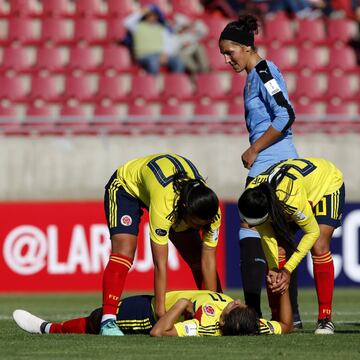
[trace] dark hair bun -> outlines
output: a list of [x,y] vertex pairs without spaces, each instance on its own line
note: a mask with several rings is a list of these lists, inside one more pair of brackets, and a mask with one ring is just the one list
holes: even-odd
[[251,32],[257,33],[259,27],[257,18],[252,15],[248,14],[244,15],[240,15],[238,19],[238,22],[239,26],[244,28]]

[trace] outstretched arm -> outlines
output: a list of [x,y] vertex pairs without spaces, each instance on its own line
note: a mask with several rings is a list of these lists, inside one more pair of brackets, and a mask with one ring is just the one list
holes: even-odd
[[[282,334],[290,333],[293,329],[293,320],[292,309],[289,295],[289,291],[288,289],[281,294],[277,294],[279,297],[279,318],[278,322],[280,323]],[[270,285],[275,280],[277,273],[276,271],[270,270],[269,271],[267,277],[267,281]]]
[[178,336],[176,329],[174,325],[181,315],[186,311],[189,313],[193,312],[193,305],[190,300],[186,299],[178,299],[174,305],[160,318],[151,330],[150,335],[155,337],[166,336]]
[[204,244],[203,243],[202,248],[201,265],[204,284],[204,289],[213,291],[217,291],[217,283],[216,260],[216,247],[210,247]]
[[159,318],[165,314],[165,296],[167,280],[167,271],[168,249],[168,245],[161,245],[151,241],[151,245],[154,265],[154,281],[155,307],[155,313]]

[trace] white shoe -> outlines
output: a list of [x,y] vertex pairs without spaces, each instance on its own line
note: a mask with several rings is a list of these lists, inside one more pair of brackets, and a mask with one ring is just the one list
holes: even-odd
[[328,335],[334,334],[335,328],[334,324],[333,323],[328,317],[318,320],[317,326],[315,330],[315,334]]
[[18,309],[13,312],[13,318],[19,327],[24,330],[30,333],[35,333],[42,334],[44,326],[42,326],[42,324],[46,324],[48,323],[44,320],[24,310]]

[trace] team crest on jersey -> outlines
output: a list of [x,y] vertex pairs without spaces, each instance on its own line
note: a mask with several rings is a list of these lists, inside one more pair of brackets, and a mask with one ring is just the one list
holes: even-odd
[[130,226],[132,224],[132,220],[131,216],[127,215],[123,215],[120,220],[121,224],[124,226]]
[[157,228],[155,231],[156,234],[160,236],[165,236],[167,235],[167,231],[165,229]]
[[209,316],[215,316],[215,310],[213,306],[209,305],[204,305],[203,308],[205,314]]

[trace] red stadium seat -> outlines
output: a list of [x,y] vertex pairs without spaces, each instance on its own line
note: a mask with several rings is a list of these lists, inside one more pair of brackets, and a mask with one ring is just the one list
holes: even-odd
[[88,44],[98,44],[103,42],[104,38],[101,33],[100,20],[92,18],[79,18],[74,23],[74,40],[77,42],[85,42]]
[[326,113],[331,115],[332,114],[337,115],[341,115],[341,114],[345,115],[349,115],[352,113],[349,105],[344,103],[338,104],[327,103],[326,108]]
[[204,38],[204,42],[208,44],[209,46],[218,48],[217,44],[221,33],[229,21],[226,19],[221,17],[215,16],[207,16],[202,19],[207,27],[208,29],[208,33],[205,39]]
[[177,118],[179,117],[183,117],[187,116],[187,112],[186,107],[182,104],[173,104],[175,105],[164,104],[161,108],[161,115],[166,116],[173,116]]
[[201,15],[203,12],[203,10],[199,1],[200,0],[175,0],[177,1],[172,1],[173,14],[174,13],[181,13],[187,15],[191,17],[195,17]]
[[243,103],[232,102],[228,104],[227,114],[230,115],[235,116],[239,116],[239,120],[244,116],[245,112],[244,105]]
[[354,22],[348,19],[335,19],[329,18],[327,23],[328,29],[328,41],[330,46],[334,46],[334,44],[339,43],[347,44],[349,40],[353,38],[356,34],[356,30]]
[[116,105],[110,105],[106,106],[102,105],[98,105],[94,108],[93,113],[96,116],[119,116],[120,114],[120,113]]
[[129,95],[131,101],[135,102],[140,100],[147,101],[155,101],[159,99],[159,90],[156,82],[156,78],[150,75],[146,74],[147,75],[133,75],[132,80],[131,90]]
[[38,40],[34,23],[34,20],[29,18],[22,18],[8,18],[8,30],[7,43],[19,42],[23,44],[36,44]]
[[99,79],[97,92],[95,95],[95,101],[100,102],[108,99],[112,101],[112,102],[125,101],[127,97],[126,90],[123,84],[121,76],[101,76]]
[[304,104],[298,103],[294,104],[293,103],[294,110],[296,115],[314,115],[319,113],[317,106],[313,103]]
[[358,71],[359,69],[354,51],[349,47],[344,47],[340,48],[332,47],[329,52],[329,61],[324,70],[328,72],[340,73],[343,72],[351,72]]
[[220,111],[217,105],[218,104],[213,103],[209,104],[203,104],[197,103],[196,105],[195,103],[194,112],[193,110],[194,115],[199,116],[203,118],[203,120],[207,121],[211,119],[213,120],[214,116],[216,119],[220,115]]
[[230,100],[228,101],[233,101],[238,100],[235,102],[239,102],[243,100],[244,86],[245,88],[246,80],[246,76],[238,74],[233,74],[231,79],[231,83],[229,91],[226,95],[226,99]]
[[2,124],[4,119],[2,118],[9,117],[14,117],[18,116],[18,112],[16,107],[14,106],[7,107],[0,105],[0,125]]
[[134,72],[136,68],[132,63],[132,60],[128,48],[121,46],[108,46],[103,49],[103,55],[102,62],[99,67],[99,71],[106,72],[110,71],[117,72]]
[[41,13],[38,7],[37,6],[37,1],[33,0],[11,0],[10,5],[10,16],[26,17],[30,17],[39,16]]
[[315,44],[326,43],[326,34],[324,24],[322,19],[311,19],[313,20],[306,19],[298,20],[298,28],[296,34],[296,41],[299,45],[303,45],[309,43]]
[[38,106],[30,105],[26,110],[26,114],[27,116],[36,117],[50,117],[54,115],[52,109],[49,107],[45,105],[46,106]]
[[111,18],[107,20],[107,25],[106,38],[109,43],[114,42],[114,43],[118,43],[118,41],[124,38],[126,33],[126,28],[125,28],[122,20],[118,18]]
[[206,48],[207,58],[209,62],[210,69],[217,71],[232,70],[231,66],[225,62],[224,56],[219,51],[218,47],[208,47]]
[[129,105],[127,112],[128,116],[150,117],[154,116],[154,114],[153,109],[151,105]]
[[133,0],[121,0],[123,1],[115,0],[107,0],[108,8],[108,14],[109,16],[122,18],[126,16],[134,11],[134,4]]
[[3,61],[0,67],[0,72],[14,71],[18,73],[24,72],[28,72],[32,65],[32,61],[30,56],[29,51],[26,47],[5,47],[3,53]]
[[279,18],[268,20],[266,21],[264,30],[263,35],[263,41],[268,44],[274,47],[280,47],[281,44],[288,44],[294,42],[294,32],[290,21],[285,17],[279,17]]
[[65,89],[63,95],[64,100],[76,99],[83,102],[89,101],[93,101],[93,92],[90,80],[88,77],[82,77],[68,76],[65,80]]
[[73,12],[71,8],[71,0],[44,0],[46,1],[42,1],[43,12],[43,16],[48,17],[68,17],[73,15]]
[[35,102],[35,101],[40,99],[46,102],[56,102],[59,98],[60,94],[57,87],[56,80],[54,77],[50,76],[42,77],[44,76],[33,76],[32,78],[30,92],[27,100],[31,102]]
[[0,100],[4,100],[5,99],[9,100],[13,102],[20,102],[24,101],[26,95],[26,91],[21,77],[8,77],[2,76],[4,77],[0,77]]
[[295,90],[291,96],[298,102],[304,103],[304,101],[309,101],[313,100],[322,99],[323,95],[323,90],[321,89],[319,79],[314,75],[307,76],[299,75],[296,80],[296,86]]
[[332,75],[328,77],[327,90],[325,96],[329,101],[349,101],[354,100],[352,101],[360,100],[358,85],[353,86],[351,76],[341,75],[343,76],[336,76]]
[[72,71],[93,72],[97,70],[99,64],[98,63],[94,49],[90,47],[71,47],[70,50],[69,62],[67,66],[67,70]]
[[46,43],[65,44],[65,45],[72,41],[72,37],[69,31],[68,24],[68,20],[61,18],[46,18],[42,20],[41,33],[41,41]]
[[[66,116],[64,117],[74,118],[73,120],[77,119],[78,120],[84,120],[80,118],[82,118],[87,116],[87,113],[83,106],[63,106],[60,110],[60,116]],[[70,122],[73,123],[73,121]]]
[[287,47],[283,47],[279,48],[268,47],[267,50],[266,59],[271,61],[279,68],[281,72],[288,71],[290,71],[294,69],[294,65],[290,55],[289,49]]
[[43,71],[45,70],[52,73],[60,72],[64,72],[65,65],[66,61],[64,55],[64,50],[59,47],[38,47],[37,50],[37,54],[36,63],[34,66],[34,70],[39,71]]
[[190,79],[188,75],[179,73],[170,73],[168,74],[164,74],[164,88],[162,96],[166,101],[171,101],[172,99],[183,100],[188,100],[192,98],[193,92],[193,87]]
[[223,89],[221,75],[214,73],[205,73],[203,74],[198,74],[196,78],[196,84],[195,97],[198,99],[219,99],[224,98],[225,94],[224,87]]
[[323,54],[323,49],[316,47],[306,48],[308,47],[298,47],[298,53],[297,58],[298,60],[293,69],[298,72],[316,72],[324,67]]
[[100,17],[104,15],[104,11],[103,9],[101,0],[76,0],[75,4],[76,6],[75,16],[86,17]]

